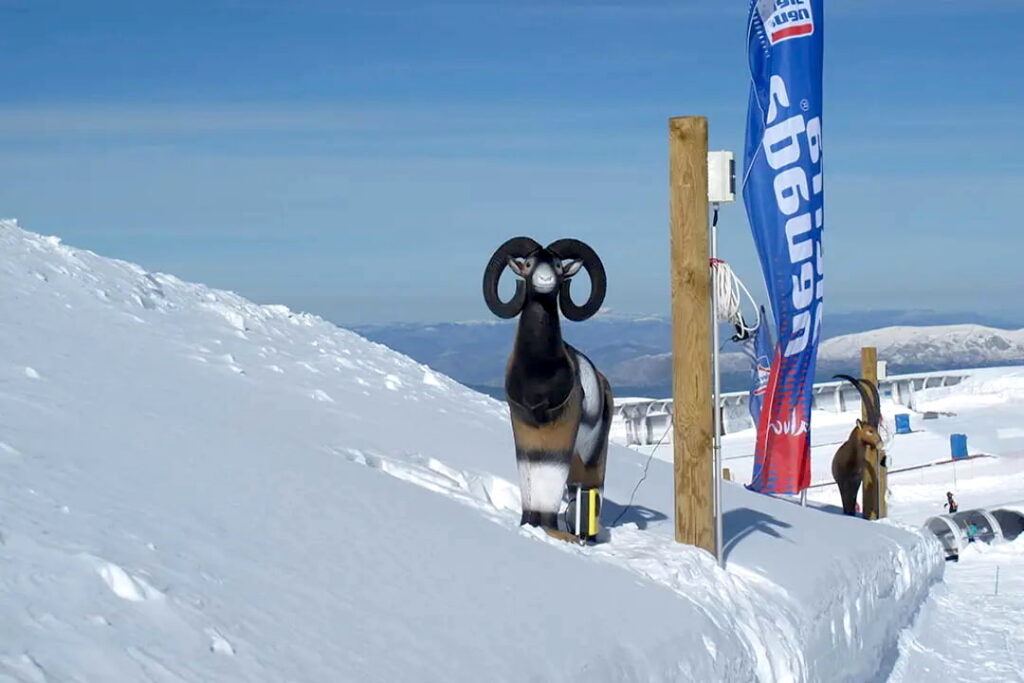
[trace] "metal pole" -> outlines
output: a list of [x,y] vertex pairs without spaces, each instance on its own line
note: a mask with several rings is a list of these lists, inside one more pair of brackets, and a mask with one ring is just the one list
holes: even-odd
[[[711,320],[712,332],[712,353],[714,425],[713,446],[713,465],[712,474],[716,556],[719,566],[724,567],[722,507],[722,502],[721,413],[720,361],[719,354],[719,328],[717,316],[719,304],[717,288],[712,277],[712,292]],[[710,236],[711,258],[718,259],[718,214],[719,206],[716,202],[713,206],[713,219],[711,223]]]

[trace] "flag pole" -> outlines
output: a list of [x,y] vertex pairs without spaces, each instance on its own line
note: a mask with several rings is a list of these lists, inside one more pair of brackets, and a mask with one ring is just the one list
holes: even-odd
[[[711,293],[712,297],[711,314],[712,344],[713,400],[714,416],[713,421],[714,429],[712,445],[713,459],[712,476],[716,558],[719,566],[724,566],[722,509],[722,465],[721,442],[722,425],[720,369],[720,334],[717,316],[719,307],[718,290],[712,277]],[[718,257],[718,218],[719,204],[714,202],[710,232],[710,245],[712,264]]]

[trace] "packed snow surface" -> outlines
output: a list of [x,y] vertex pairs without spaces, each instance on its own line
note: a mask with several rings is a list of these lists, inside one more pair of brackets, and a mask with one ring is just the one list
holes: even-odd
[[1006,683],[1024,680],[1024,539],[1000,545],[971,544],[961,555],[958,563],[948,568],[944,582],[935,588],[912,627],[900,635],[900,656],[890,678],[890,683],[913,683],[945,680],[978,683]]
[[630,508],[624,508],[645,471],[645,456],[616,446],[611,451],[603,522],[611,527],[606,542],[592,547],[574,547],[521,527],[512,440],[505,407],[409,359],[318,319],[94,255],[0,222],[0,303],[5,323],[0,329],[0,681],[862,681],[888,675],[897,659],[900,632],[909,624],[943,569],[937,541],[909,526],[843,518],[829,505],[808,509],[729,484],[725,491],[725,571],[706,552],[673,543],[671,466],[654,458]]

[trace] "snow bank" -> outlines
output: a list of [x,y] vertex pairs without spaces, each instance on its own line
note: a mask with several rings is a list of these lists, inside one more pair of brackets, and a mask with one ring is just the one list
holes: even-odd
[[519,503],[506,408],[395,352],[311,316],[263,305],[66,246],[0,221],[0,302],[5,318],[0,345],[0,680],[489,681],[860,681],[885,673],[894,659],[897,631],[907,623],[942,570],[937,542],[913,529],[850,519],[728,486],[725,493],[726,571],[701,551],[672,542],[671,465],[651,461],[632,507],[625,507],[646,466],[642,455],[615,447],[610,457],[605,523],[621,517],[606,544],[580,549],[518,527]]
[[919,411],[942,411],[959,410],[1003,404],[1024,402],[1024,368],[991,368],[971,371],[971,376],[959,384],[947,387],[935,387],[918,391],[915,397],[915,404]]

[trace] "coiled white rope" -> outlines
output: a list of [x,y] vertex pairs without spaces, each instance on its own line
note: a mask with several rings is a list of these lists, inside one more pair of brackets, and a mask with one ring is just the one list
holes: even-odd
[[[716,317],[719,322],[726,322],[735,325],[738,334],[742,339],[757,329],[761,324],[759,307],[747,288],[726,262],[720,259],[711,259],[713,285],[717,296],[717,304]],[[756,318],[753,325],[748,325],[742,315],[742,298],[741,294],[745,294],[746,298],[754,309]]]

